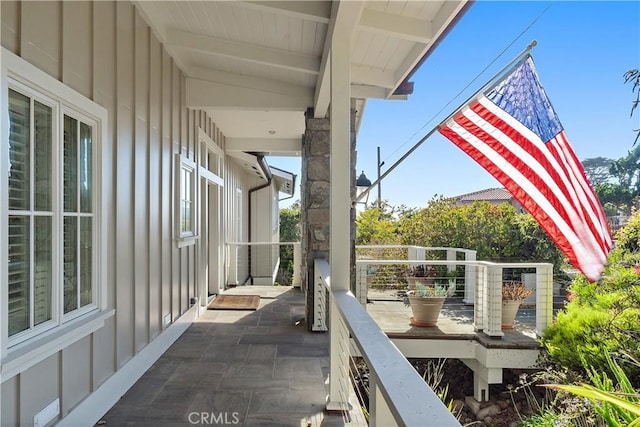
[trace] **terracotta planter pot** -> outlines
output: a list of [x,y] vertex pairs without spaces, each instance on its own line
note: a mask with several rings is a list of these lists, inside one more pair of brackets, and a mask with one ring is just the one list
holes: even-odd
[[410,318],[410,323],[415,326],[436,326],[440,312],[445,300],[445,297],[420,297],[408,294],[408,297],[413,316]]
[[518,300],[509,300],[502,302],[502,319],[501,323],[502,329],[513,329],[513,324],[518,311],[522,301]]

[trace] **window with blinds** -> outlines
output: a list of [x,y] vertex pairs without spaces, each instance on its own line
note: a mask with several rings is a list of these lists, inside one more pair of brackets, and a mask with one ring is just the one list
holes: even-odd
[[70,319],[97,308],[97,288],[95,275],[97,258],[95,253],[94,152],[97,122],[67,108],[61,101],[38,92],[22,82],[10,82],[7,99],[9,125],[7,225],[8,229],[7,316],[9,346],[23,341],[40,332],[59,325]]
[[92,127],[68,115],[64,115],[63,170],[63,202],[64,208],[63,237],[64,313],[68,313],[92,302],[92,237],[92,211],[91,207],[92,175],[91,159],[92,135]]
[[33,98],[9,88],[8,101],[9,117],[8,232],[8,314],[9,336],[31,329],[52,319],[53,287],[52,258],[53,254],[52,239],[53,216],[51,194],[53,179],[52,170],[53,122],[53,109]]

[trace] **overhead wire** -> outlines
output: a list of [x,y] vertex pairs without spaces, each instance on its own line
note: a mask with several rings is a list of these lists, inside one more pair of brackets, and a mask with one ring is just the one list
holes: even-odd
[[421,132],[438,117],[473,84],[501,57],[542,17],[549,9],[553,4],[551,1],[542,12],[535,17],[495,58],[490,62],[465,86],[455,95],[419,129],[414,132],[404,143],[400,145],[381,161],[384,163],[387,161],[396,153],[410,142]]

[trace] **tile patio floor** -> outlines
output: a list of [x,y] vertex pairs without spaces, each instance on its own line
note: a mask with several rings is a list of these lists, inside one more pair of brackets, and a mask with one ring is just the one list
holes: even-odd
[[218,425],[315,427],[320,426],[367,426],[358,407],[346,415],[324,412],[326,394],[325,381],[328,376],[328,333],[308,333],[304,324],[304,296],[297,289],[286,287],[254,287],[231,288],[228,293],[261,294],[260,307],[255,311],[206,310],[134,385],[102,419],[102,425],[109,427],[140,426],[165,426]]

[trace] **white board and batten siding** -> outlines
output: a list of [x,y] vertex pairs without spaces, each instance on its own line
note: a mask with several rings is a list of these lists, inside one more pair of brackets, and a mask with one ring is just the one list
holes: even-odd
[[[3,2],[1,6],[2,46],[105,108],[109,114],[102,158],[103,202],[109,207],[106,216],[106,253],[102,254],[107,284],[107,306],[117,311],[99,330],[77,340],[26,370],[2,379],[0,425],[11,426],[32,423],[34,415],[59,398],[61,417],[65,415],[131,360],[166,329],[163,319],[169,315],[174,322],[190,308],[190,298],[197,296],[196,275],[196,245],[177,248],[175,237],[175,153],[183,153],[196,162],[199,127],[224,150],[224,136],[207,113],[186,109],[185,104],[185,77],[132,4],[128,2]],[[231,241],[241,241],[247,238],[247,179],[241,169],[225,158],[223,211],[226,237]]]

